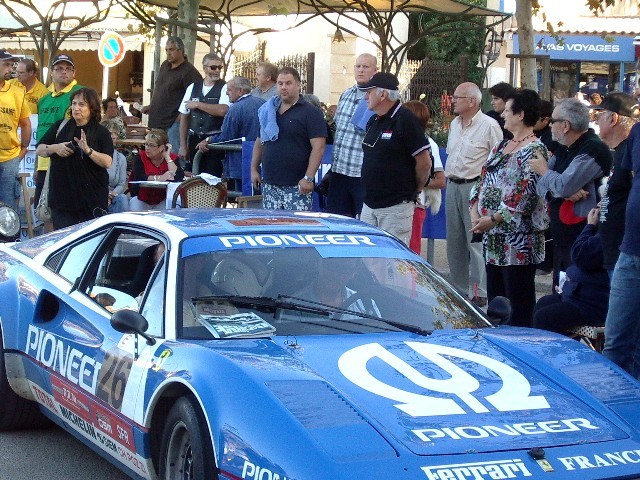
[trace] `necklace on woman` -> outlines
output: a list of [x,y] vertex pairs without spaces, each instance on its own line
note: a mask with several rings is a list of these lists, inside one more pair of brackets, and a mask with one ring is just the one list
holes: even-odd
[[511,142],[518,144],[523,142],[529,138],[533,137],[536,135],[533,132],[519,140],[513,139],[511,139]]

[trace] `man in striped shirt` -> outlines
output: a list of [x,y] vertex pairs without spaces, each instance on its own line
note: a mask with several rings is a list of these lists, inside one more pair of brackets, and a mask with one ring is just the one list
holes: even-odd
[[362,142],[365,132],[364,128],[369,117],[373,115],[372,111],[368,110],[364,98],[365,92],[358,89],[358,85],[365,85],[377,71],[377,60],[375,56],[366,53],[358,56],[354,68],[356,84],[343,92],[338,103],[335,117],[336,129],[333,147],[332,174],[328,192],[327,207],[328,212],[354,217],[359,216],[362,209],[364,192],[361,182],[361,170],[363,158]]

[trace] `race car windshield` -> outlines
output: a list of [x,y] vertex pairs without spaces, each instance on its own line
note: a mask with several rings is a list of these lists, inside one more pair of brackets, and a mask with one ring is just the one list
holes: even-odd
[[423,334],[440,329],[479,328],[490,325],[454,291],[424,262],[399,249],[398,258],[391,258],[388,249],[380,257],[380,251],[366,250],[373,256],[355,256],[357,249],[300,247],[296,248],[263,248],[235,249],[196,253],[183,259],[182,278],[182,320],[178,330],[181,337],[201,339],[282,335],[320,335],[369,333],[405,330]]

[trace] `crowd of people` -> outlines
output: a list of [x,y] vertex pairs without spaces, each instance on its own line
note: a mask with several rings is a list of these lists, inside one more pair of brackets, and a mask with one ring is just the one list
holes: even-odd
[[[226,179],[232,189],[240,190],[243,176],[241,154],[209,148],[211,143],[236,141],[242,138],[255,140],[249,180],[262,194],[265,209],[311,210],[316,174],[328,143],[333,145],[331,170],[323,182],[327,212],[354,217],[385,230],[409,245],[417,206],[438,205],[445,185],[447,254],[452,284],[480,308],[498,296],[507,297],[513,306],[508,324],[527,327],[534,326],[563,333],[578,325],[606,325],[604,354],[640,379],[640,301],[635,288],[640,282],[640,185],[634,175],[640,168],[640,135],[638,98],[617,91],[593,98],[588,106],[577,97],[551,103],[540,99],[536,92],[501,82],[489,88],[492,110],[483,113],[481,88],[467,81],[458,85],[452,97],[454,118],[449,127],[446,163],[440,160],[439,147],[428,135],[430,109],[420,101],[401,102],[398,77],[378,70],[376,56],[361,53],[354,61],[354,85],[343,92],[331,115],[320,109],[318,97],[302,94],[300,74],[293,68],[261,63],[256,68],[256,82],[237,76],[225,82],[222,58],[208,53],[202,60],[203,75],[187,60],[181,38],[171,36],[166,43],[166,59],[159,69],[151,101],[140,110],[149,116],[144,146],[128,160],[113,146],[125,135],[125,124],[112,97],[100,102],[97,92],[76,84],[74,59],[64,53],[53,58],[49,89],[36,80],[36,63],[1,50],[0,116],[15,133],[0,135],[0,201],[15,206],[15,176],[31,135],[29,113],[37,113],[36,204],[44,187],[52,217],[49,229],[58,229],[111,212],[163,209],[167,191],[138,185],[145,181],[181,181],[192,169],[198,152],[198,170]],[[542,270],[553,270],[553,290],[536,303],[535,274]]]

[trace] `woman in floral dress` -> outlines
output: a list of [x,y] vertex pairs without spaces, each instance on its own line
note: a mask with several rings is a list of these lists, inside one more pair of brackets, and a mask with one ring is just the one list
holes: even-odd
[[544,199],[536,195],[536,184],[539,177],[530,169],[529,160],[535,156],[548,157],[547,149],[534,135],[533,128],[539,117],[539,95],[531,90],[521,89],[509,95],[503,115],[505,126],[513,135],[513,139],[502,141],[494,147],[482,171],[481,178],[471,193],[470,206],[473,234],[482,234],[483,252],[486,266],[488,301],[497,296],[505,296],[511,300],[512,312],[508,323],[517,326],[531,326],[532,314],[535,303],[535,274],[537,265],[544,260],[544,233],[549,221]]

